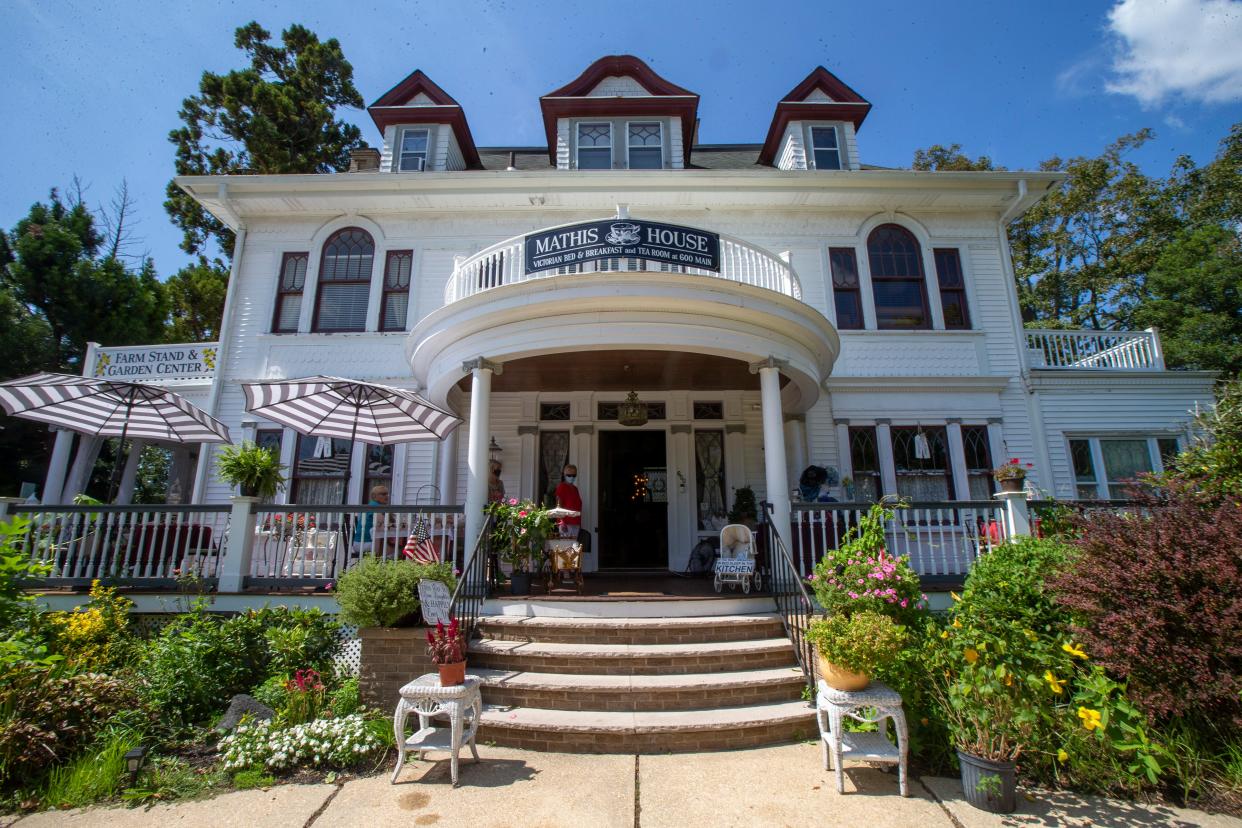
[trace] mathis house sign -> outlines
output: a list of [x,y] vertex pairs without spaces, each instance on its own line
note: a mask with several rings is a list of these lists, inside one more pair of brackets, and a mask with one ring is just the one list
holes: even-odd
[[625,218],[619,218],[572,225],[538,232],[525,237],[525,269],[528,274],[545,270],[574,265],[584,262],[618,257],[646,259],[650,262],[719,271],[720,235],[694,228]]

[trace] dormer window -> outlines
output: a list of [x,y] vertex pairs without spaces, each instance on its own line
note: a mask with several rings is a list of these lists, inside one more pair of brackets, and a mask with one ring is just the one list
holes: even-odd
[[398,165],[398,171],[402,172],[419,171],[424,171],[427,164],[427,155],[429,140],[429,133],[427,129],[420,128],[418,129],[405,129],[401,131]]
[[581,170],[592,169],[607,170],[612,168],[612,135],[610,123],[579,123],[577,127],[577,168]]
[[816,126],[811,128],[811,152],[815,170],[842,170],[842,163],[836,126]]
[[628,123],[628,168],[633,169],[663,169],[663,149],[662,126],[658,121],[648,123]]

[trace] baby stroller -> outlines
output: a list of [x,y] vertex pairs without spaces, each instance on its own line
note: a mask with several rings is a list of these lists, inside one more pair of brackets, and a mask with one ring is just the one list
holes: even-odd
[[733,587],[740,585],[743,593],[749,594],[753,590],[758,591],[762,585],[762,578],[757,565],[754,534],[747,526],[740,524],[728,524],[721,530],[720,541],[720,557],[715,563],[715,574],[713,584],[716,592],[720,593],[726,583]]

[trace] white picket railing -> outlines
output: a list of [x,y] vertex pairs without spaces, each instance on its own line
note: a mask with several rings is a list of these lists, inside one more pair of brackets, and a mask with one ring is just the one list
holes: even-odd
[[1044,330],[1028,329],[1026,334],[1030,368],[1108,369],[1113,370],[1163,370],[1165,366],[1157,329],[1150,328],[1143,331]]
[[524,237],[517,237],[503,241],[469,257],[458,260],[446,286],[444,300],[446,305],[493,288],[574,273],[640,272],[644,271],[708,276],[775,291],[795,299],[801,299],[802,293],[799,279],[787,260],[733,237],[720,236],[720,272],[642,259],[622,257],[583,263],[563,268],[527,273],[525,269]]

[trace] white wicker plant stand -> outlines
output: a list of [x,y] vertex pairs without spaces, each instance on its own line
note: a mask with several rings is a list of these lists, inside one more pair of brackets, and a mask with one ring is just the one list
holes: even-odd
[[[837,691],[821,680],[818,684],[817,711],[825,769],[835,768],[837,792],[844,794],[844,774],[843,761],[858,761],[876,764],[894,764],[898,766],[900,795],[908,797],[907,776],[907,726],[901,696],[883,683],[873,682],[864,690],[855,692]],[[843,725],[846,717],[865,723],[878,723],[878,732],[846,732]],[[896,745],[887,736],[886,720],[892,720],[896,733]]]
[[[475,761],[480,761],[475,742],[481,712],[481,678],[467,674],[463,685],[444,687],[440,685],[438,674],[429,673],[418,677],[401,688],[399,701],[394,714],[394,728],[398,758],[391,782],[395,783],[404,764],[407,751],[417,750],[421,759],[427,750],[443,750],[451,753],[451,779],[454,786],[458,784],[458,759],[460,747],[468,744]],[[409,737],[405,737],[405,723],[410,712],[418,713],[420,729]],[[450,727],[446,729],[432,727],[431,720],[437,717],[448,717]]]

